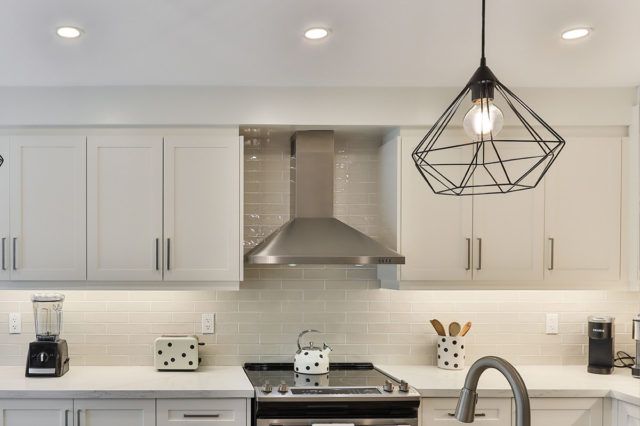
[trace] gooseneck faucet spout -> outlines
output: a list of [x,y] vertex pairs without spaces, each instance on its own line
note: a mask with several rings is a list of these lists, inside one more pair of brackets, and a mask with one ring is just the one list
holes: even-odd
[[492,356],[488,356],[479,359],[471,366],[466,377],[464,386],[461,391],[455,413],[456,419],[464,423],[471,423],[474,421],[477,398],[477,386],[480,377],[485,370],[492,368],[497,370],[504,375],[511,387],[514,396],[516,407],[516,426],[531,426],[530,413],[530,403],[527,388],[522,378],[514,366],[502,358]]

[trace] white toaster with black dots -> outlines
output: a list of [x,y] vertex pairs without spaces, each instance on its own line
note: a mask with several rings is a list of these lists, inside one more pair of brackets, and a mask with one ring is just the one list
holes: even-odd
[[155,339],[154,346],[154,365],[157,370],[196,370],[200,364],[199,350],[200,343],[198,337],[193,335],[164,335]]

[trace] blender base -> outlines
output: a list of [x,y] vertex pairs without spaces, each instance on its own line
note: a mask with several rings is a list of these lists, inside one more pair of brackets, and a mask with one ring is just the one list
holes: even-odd
[[35,341],[30,343],[29,346],[25,375],[28,377],[59,377],[65,374],[69,369],[69,363],[68,348],[66,340],[61,339],[54,341]]

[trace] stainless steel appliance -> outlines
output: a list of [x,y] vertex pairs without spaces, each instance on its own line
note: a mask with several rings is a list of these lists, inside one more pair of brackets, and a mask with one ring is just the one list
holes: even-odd
[[69,370],[69,359],[67,342],[59,337],[63,324],[62,309],[65,295],[59,294],[34,294],[31,298],[33,305],[36,341],[30,342],[26,366],[26,376],[58,377],[63,375]]
[[640,313],[633,319],[632,330],[632,337],[636,342],[635,364],[631,368],[633,377],[640,378]]
[[587,369],[589,373],[600,374],[611,374],[614,368],[615,346],[615,326],[614,322],[615,318],[610,316],[590,316],[588,319],[588,335],[589,341],[588,364]]
[[247,253],[244,257],[249,264],[405,264],[405,257],[385,247],[368,236],[333,217],[334,175],[335,162],[334,155],[334,131],[317,130],[315,131],[301,131],[294,134],[291,143],[290,177],[291,185],[291,215],[292,219]]
[[384,374],[369,363],[331,363],[329,373],[325,375],[307,375],[294,372],[292,363],[251,363],[244,365],[244,370],[256,390],[252,410],[253,426],[308,426],[322,424],[347,424],[357,426],[385,426],[400,425],[417,426],[420,397],[417,391],[411,387],[404,381],[399,381]]

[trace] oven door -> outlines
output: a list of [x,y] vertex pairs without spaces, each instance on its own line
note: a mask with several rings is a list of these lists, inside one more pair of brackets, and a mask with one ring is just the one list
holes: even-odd
[[362,418],[332,419],[323,418],[319,419],[304,418],[300,419],[257,419],[257,426],[418,426],[418,418],[397,419],[375,418]]

